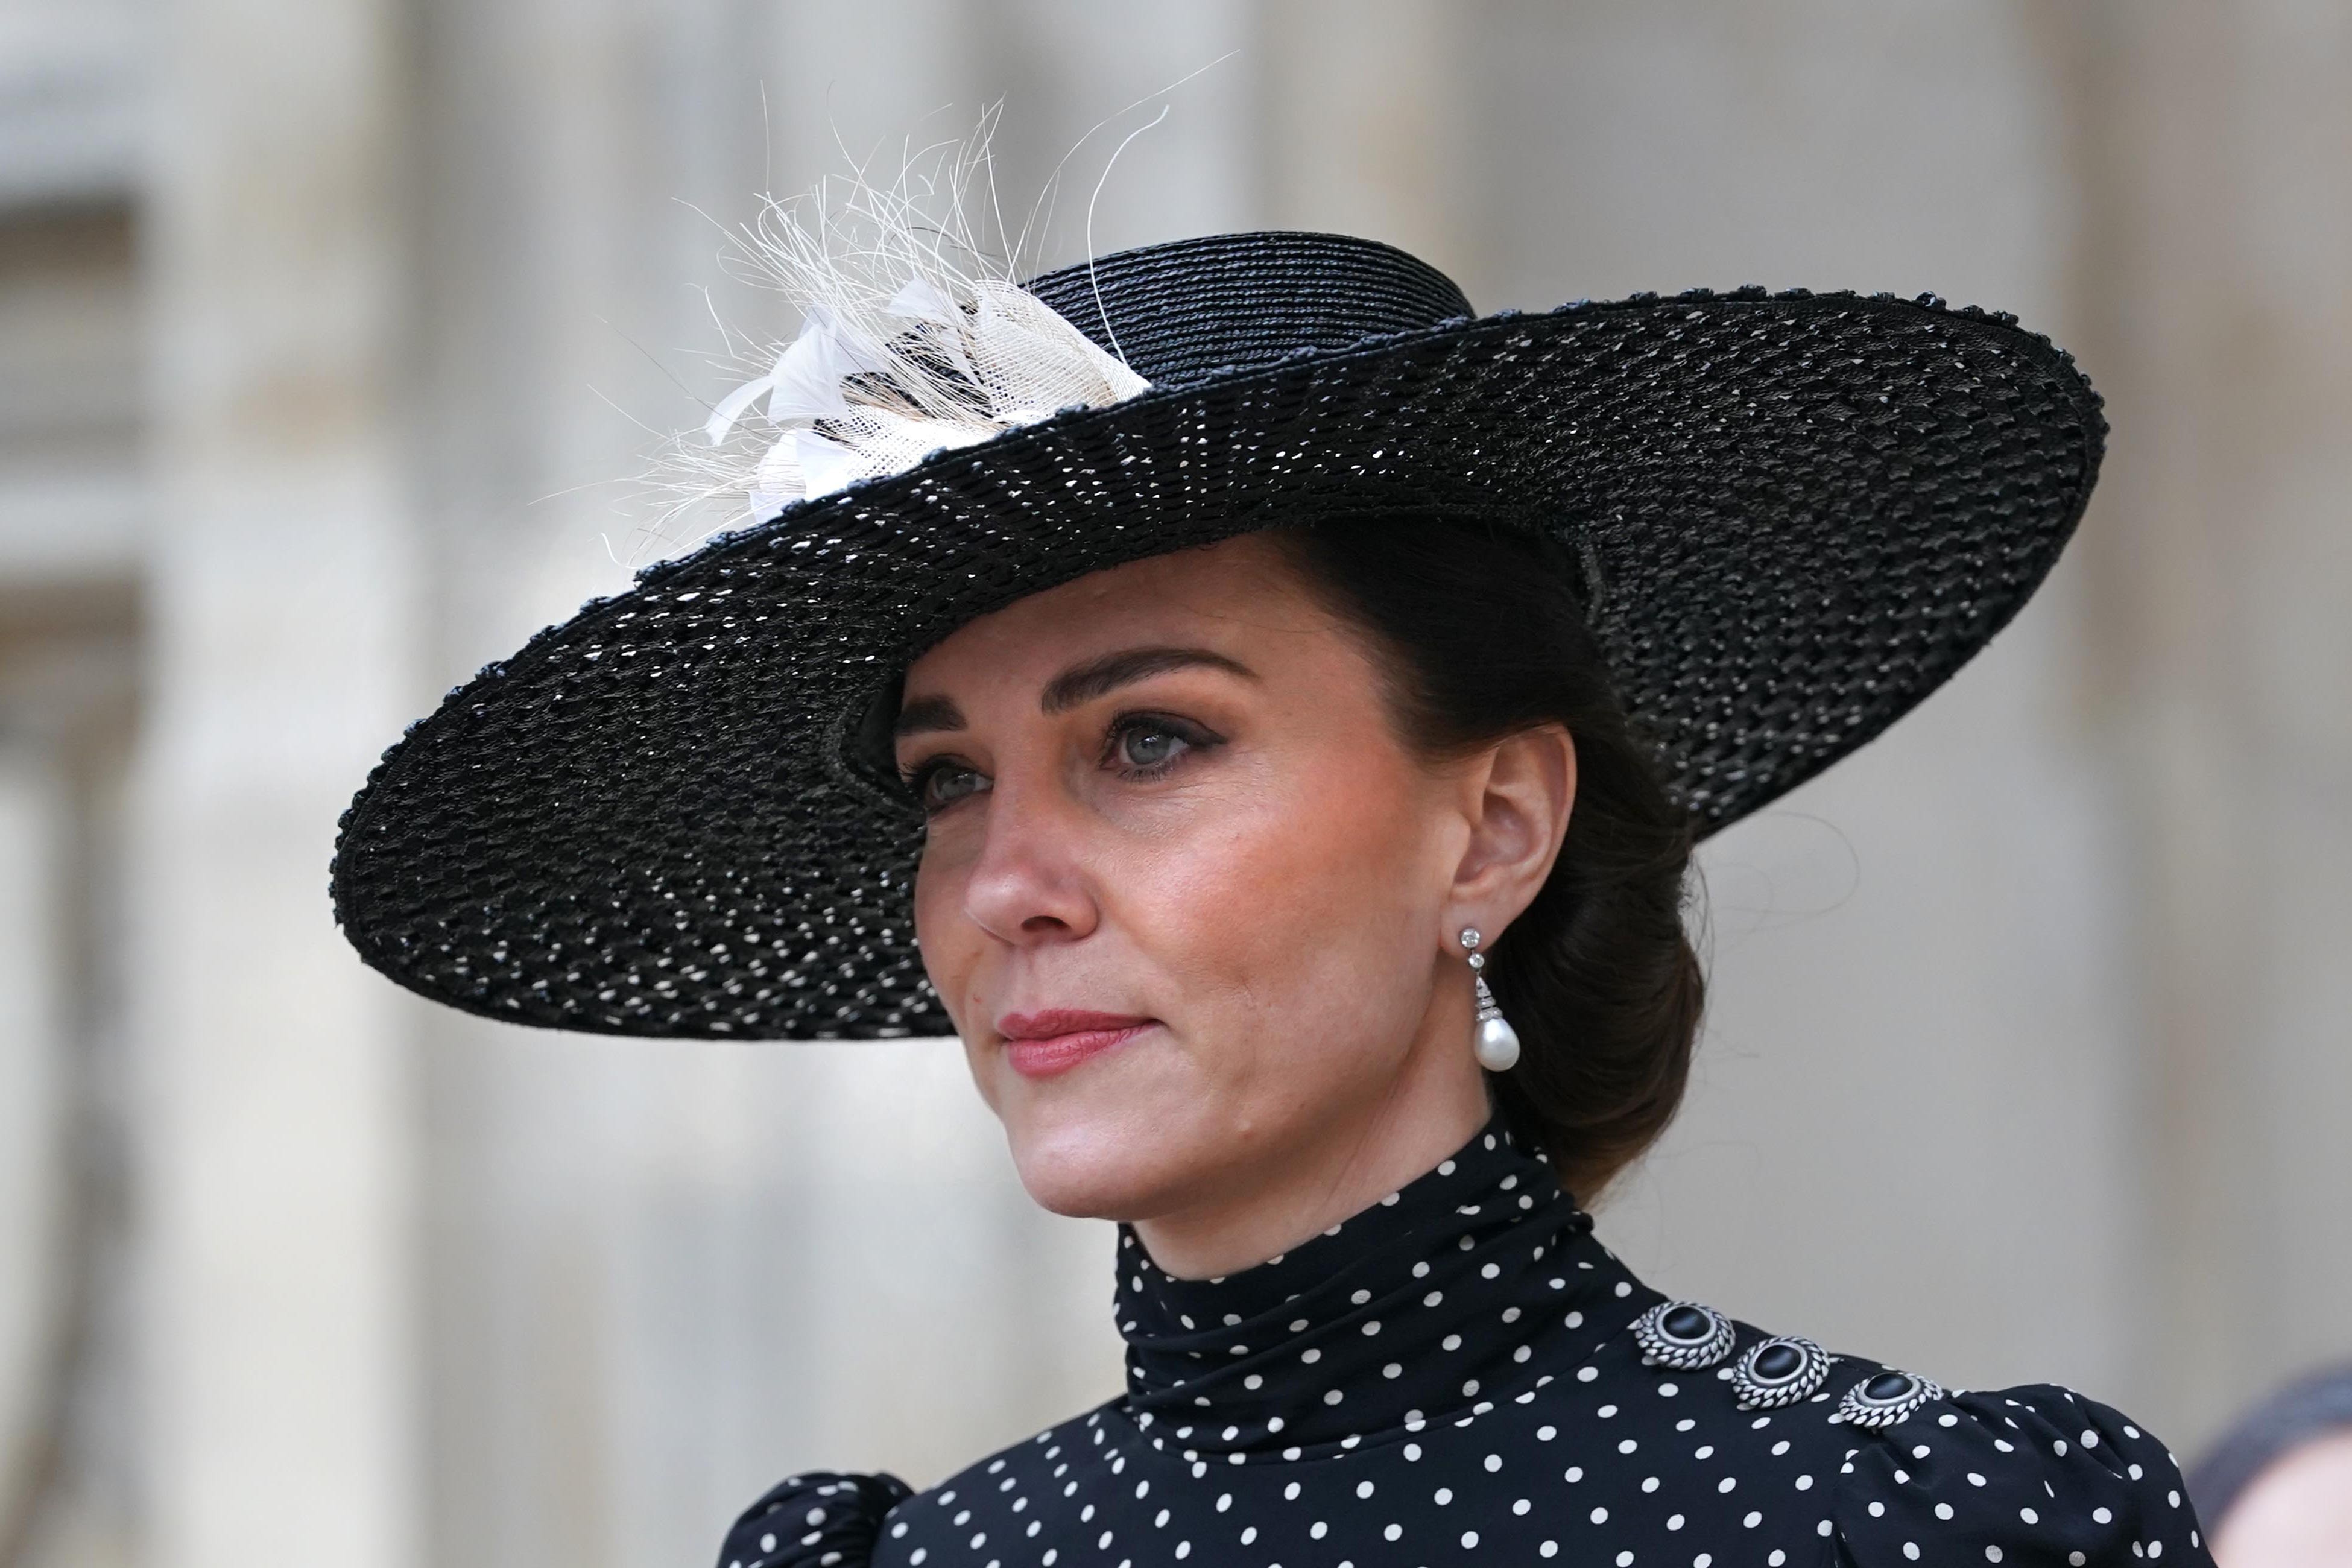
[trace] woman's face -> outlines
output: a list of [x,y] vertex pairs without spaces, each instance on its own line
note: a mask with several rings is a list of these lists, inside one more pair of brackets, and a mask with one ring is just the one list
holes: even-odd
[[1485,1115],[1484,1086],[1471,1052],[1471,978],[1453,935],[1465,923],[1497,931],[1535,890],[1496,892],[1489,840],[1511,826],[1493,804],[1492,757],[1431,766],[1401,744],[1366,647],[1315,601],[1275,545],[1251,537],[1095,574],[971,623],[915,663],[906,679],[896,755],[929,814],[915,908],[927,969],[962,1038],[979,1089],[1003,1121],[1024,1185],[1056,1212],[1144,1221],[1204,1213],[1301,1176],[1322,1182],[1402,1121],[1446,1122],[1417,1173],[1474,1131]]
[[2220,1568],[2315,1568],[2352,1561],[2352,1430],[2311,1439],[2275,1460],[2245,1488],[2220,1522],[2210,1545]]

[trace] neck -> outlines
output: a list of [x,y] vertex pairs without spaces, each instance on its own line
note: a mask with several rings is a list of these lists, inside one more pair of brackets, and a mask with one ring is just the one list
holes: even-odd
[[1340,1107],[1310,1126],[1312,1134],[1243,1164],[1226,1189],[1162,1215],[1133,1221],[1132,1227],[1160,1270],[1180,1279],[1206,1279],[1233,1274],[1265,1262],[1365,1209],[1431,1170],[1475,1134],[1492,1114],[1483,1075],[1471,1050],[1471,1012],[1444,1005],[1433,1008],[1401,1068],[1375,1098],[1357,1107]]

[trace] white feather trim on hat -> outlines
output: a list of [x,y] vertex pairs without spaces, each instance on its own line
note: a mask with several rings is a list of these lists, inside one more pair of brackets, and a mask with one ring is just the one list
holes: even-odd
[[670,466],[687,477],[681,507],[711,499],[732,501],[738,518],[761,519],[797,500],[830,494],[860,480],[904,471],[937,450],[969,447],[1074,406],[1104,406],[1140,394],[1149,383],[1012,279],[976,240],[965,220],[963,194],[975,176],[986,176],[991,117],[971,142],[953,149],[940,178],[905,174],[887,190],[857,178],[829,183],[798,204],[770,204],[730,258],[751,282],[783,292],[801,310],[799,334],[747,359],[769,367],[720,399],[702,428],[703,455],[675,448]]

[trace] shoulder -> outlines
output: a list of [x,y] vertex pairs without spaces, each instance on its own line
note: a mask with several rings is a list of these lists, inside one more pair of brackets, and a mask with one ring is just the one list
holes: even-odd
[[1858,1563],[1928,1560],[2063,1563],[2077,1567],[2160,1560],[2197,1565],[2210,1561],[2175,1458],[2163,1445],[2116,1410],[2061,1387],[2044,1384],[1990,1391],[1945,1391],[1911,1374],[1882,1372],[1856,1385],[1867,1401],[1872,1382],[1887,1394],[1898,1378],[1919,1388],[1918,1404],[1897,1419],[1872,1426],[1853,1418],[1852,1391],[1842,1398],[1851,1448],[1842,1465],[1836,1531]]
[[894,1476],[814,1473],[788,1478],[745,1511],[729,1535],[718,1568],[915,1568],[946,1555],[945,1548],[981,1549],[992,1531],[1023,1530],[1037,1522],[1029,1500],[1066,1487],[1073,1492],[1097,1469],[1117,1474],[1126,1462],[1106,1420],[1105,1405],[980,1460],[933,1488],[918,1493]]
[[[907,1498],[889,1516],[877,1558],[892,1568],[916,1568],[959,1552],[980,1552],[992,1540],[1007,1536],[1035,1538],[1057,1500],[1092,1488],[1098,1477],[1121,1474],[1128,1466],[1119,1438],[1133,1432],[1107,1419],[1115,1400],[988,1456],[929,1489]],[[1093,1518],[1092,1506],[1083,1508],[1083,1518]]]
[[1635,1321],[1627,1348],[1654,1371],[1701,1394],[1700,1424],[1725,1436],[1716,1441],[1782,1458],[1810,1498],[1832,1563],[1871,1568],[1901,1568],[1911,1563],[2064,1564],[2071,1568],[2171,1562],[2200,1568],[2210,1562],[2174,1457],[2143,1428],[2112,1408],[2053,1384],[1986,1391],[1949,1390],[1930,1377],[1853,1355],[1832,1353],[1802,1336],[1771,1335],[1692,1303],[1662,1302]]
[[911,1489],[895,1476],[814,1472],[786,1478],[745,1510],[730,1531],[719,1557],[719,1568],[862,1568],[871,1560],[879,1533],[891,1510],[911,1495]]

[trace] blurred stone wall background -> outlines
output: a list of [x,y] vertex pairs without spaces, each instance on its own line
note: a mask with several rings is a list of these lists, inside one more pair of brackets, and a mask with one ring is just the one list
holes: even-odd
[[1963,1384],[2060,1379],[2126,1405],[2188,1451],[2268,1380],[2352,1348],[2352,10],[2313,0],[6,0],[0,4],[0,1565],[656,1568],[705,1563],[731,1511],[793,1467],[890,1467],[919,1483],[1116,1388],[1103,1229],[1034,1214],[948,1046],[690,1047],[535,1036],[434,1012],[362,971],[331,928],[323,881],[335,816],[379,747],[442,689],[625,575],[639,524],[610,484],[719,389],[700,287],[754,321],[718,269],[719,226],[879,145],[958,132],[1003,97],[1003,187],[1025,195],[1096,121],[1145,100],[1076,155],[1045,262],[1083,255],[1080,211],[1113,139],[1171,101],[1100,189],[1097,248],[1247,225],[1340,227],[1397,241],[1449,269],[1485,310],[1705,283],[1934,291],[2016,310],[2075,350],[2108,396],[2116,431],[2098,503],[2052,587],[1986,657],[1876,747],[1706,849],[1705,917],[1717,996],[1687,1115],[1602,1214],[1602,1232],[1664,1286]]

